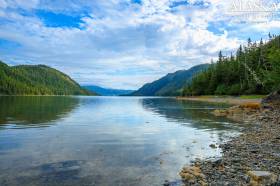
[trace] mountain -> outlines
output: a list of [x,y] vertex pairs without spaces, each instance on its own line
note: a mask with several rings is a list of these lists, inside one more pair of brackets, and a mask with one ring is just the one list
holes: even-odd
[[174,73],[167,74],[167,75],[151,83],[146,84],[138,90],[129,95],[136,96],[176,96],[181,95],[181,93],[183,89],[186,85],[191,80],[194,75],[208,68],[209,64],[201,64],[203,65],[198,65],[191,68],[187,70],[181,70]]
[[83,88],[87,89],[87,90],[95,92],[100,95],[105,96],[115,96],[126,95],[131,93],[135,91],[133,90],[125,90],[117,89],[103,88],[98,86],[92,85],[86,85],[88,86],[83,86]]
[[0,95],[94,95],[86,90],[80,87],[80,85],[65,74],[57,70],[44,65],[26,65],[10,66],[0,61]]

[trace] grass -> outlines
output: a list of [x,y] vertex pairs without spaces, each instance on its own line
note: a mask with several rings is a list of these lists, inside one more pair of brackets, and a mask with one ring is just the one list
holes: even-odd
[[242,99],[261,99],[265,97],[267,95],[243,95],[239,97]]
[[209,98],[230,98],[235,97],[233,98],[248,99],[261,99],[267,96],[265,95],[244,95],[238,96],[222,95],[203,95],[199,96],[193,96],[195,97],[208,99]]

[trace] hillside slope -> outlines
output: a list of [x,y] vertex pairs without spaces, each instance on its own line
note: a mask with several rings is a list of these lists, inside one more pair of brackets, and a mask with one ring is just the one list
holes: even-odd
[[181,70],[174,73],[167,74],[167,75],[151,83],[146,84],[138,90],[132,93],[131,95],[134,96],[176,96],[181,95],[181,92],[184,86],[191,80],[193,76],[199,72],[208,68],[209,64],[201,64],[203,65],[198,65],[191,68],[187,70]]
[[102,96],[117,96],[129,94],[133,92],[135,90],[125,90],[117,89],[105,88],[93,85],[86,85],[88,86],[83,86],[83,88],[88,89],[86,90],[92,91]]
[[11,67],[4,63],[0,61],[0,95],[92,95],[91,93],[84,89],[80,87],[80,85],[65,74],[55,69],[48,67],[44,65],[27,65],[11,66]]

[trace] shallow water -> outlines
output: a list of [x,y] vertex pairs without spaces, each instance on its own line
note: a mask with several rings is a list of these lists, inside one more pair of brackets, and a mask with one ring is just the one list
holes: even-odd
[[170,98],[162,98],[112,97],[0,97],[0,185],[2,186],[63,185],[162,185],[166,179],[176,185],[180,185],[180,179],[178,173],[183,166],[196,158],[212,158],[220,156],[220,149],[213,149],[208,146],[211,144],[221,143],[229,137],[237,134],[240,129],[238,125],[226,119],[212,116],[209,112],[216,108],[227,107],[227,105],[184,101],[180,101]]

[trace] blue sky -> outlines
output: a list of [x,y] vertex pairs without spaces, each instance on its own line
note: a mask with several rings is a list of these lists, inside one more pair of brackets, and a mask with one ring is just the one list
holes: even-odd
[[[0,59],[10,65],[25,64],[45,64],[58,69],[68,74],[81,84],[92,84],[107,87],[130,89],[135,89],[168,73],[178,70],[190,68],[191,66],[203,63],[209,63],[212,59],[216,59],[219,50],[229,53],[233,51],[250,37],[254,40],[267,37],[268,32],[279,34],[280,26],[279,16],[275,10],[280,7],[278,1],[246,0],[105,0],[61,0],[57,1],[47,0],[0,0]],[[274,7],[275,17],[261,15],[251,17],[250,19],[242,17],[242,11],[232,13],[235,1],[244,3],[243,11],[253,8],[245,2],[251,2],[257,5],[253,9],[269,8]]]

